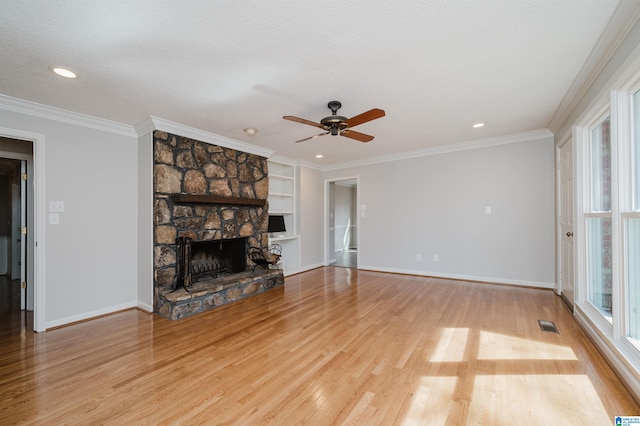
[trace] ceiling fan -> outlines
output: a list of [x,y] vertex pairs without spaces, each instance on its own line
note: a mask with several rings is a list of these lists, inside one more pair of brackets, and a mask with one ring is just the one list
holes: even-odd
[[322,136],[330,134],[334,136],[338,135],[353,139],[362,142],[369,142],[375,138],[369,135],[351,130],[352,127],[383,117],[385,113],[383,110],[375,108],[348,119],[346,117],[337,115],[337,111],[343,105],[338,101],[330,101],[327,106],[331,110],[332,115],[324,118],[318,123],[308,120],[292,116],[283,116],[284,119],[321,128],[324,132],[313,136],[296,141],[296,143],[313,139]]

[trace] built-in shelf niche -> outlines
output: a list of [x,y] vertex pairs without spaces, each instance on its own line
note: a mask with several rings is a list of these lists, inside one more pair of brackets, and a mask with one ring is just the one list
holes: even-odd
[[268,160],[269,176],[269,193],[268,198],[270,215],[283,215],[286,229],[286,234],[276,237],[270,238],[270,243],[279,243],[282,247],[282,260],[279,266],[283,268],[285,275],[293,273],[300,269],[300,238],[297,233],[296,220],[296,166],[278,161]]

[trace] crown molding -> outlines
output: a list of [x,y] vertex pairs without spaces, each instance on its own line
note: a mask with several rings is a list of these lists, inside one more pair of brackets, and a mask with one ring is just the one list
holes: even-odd
[[203,142],[208,143],[257,155],[268,158],[274,155],[275,151],[238,141],[219,135],[157,117],[152,116],[144,120],[134,127],[137,133],[138,137],[156,130],[163,131]]
[[468,141],[438,146],[429,148],[370,158],[351,162],[347,162],[331,166],[321,167],[315,164],[305,162],[301,162],[302,165],[322,171],[327,171],[338,170],[347,168],[409,159],[413,159],[417,157],[429,156],[449,153],[469,150],[480,149],[494,146],[532,141],[538,139],[553,138],[553,133],[546,129],[537,130],[502,136]]
[[640,3],[634,0],[622,0],[615,11],[598,41],[552,117],[548,127],[555,134],[560,129],[583,98],[636,24],[640,19]]
[[122,135],[132,137],[136,137],[136,132],[132,126],[62,109],[0,94],[0,109],[61,122],[93,129]]
[[301,161],[293,159],[277,154],[275,154],[269,158],[271,160],[280,163],[286,164],[292,166],[296,166],[300,165]]
[[135,125],[134,124],[134,129],[138,137],[140,137],[146,134],[151,133],[155,130],[156,130],[155,124],[151,117],[147,117],[147,118]]

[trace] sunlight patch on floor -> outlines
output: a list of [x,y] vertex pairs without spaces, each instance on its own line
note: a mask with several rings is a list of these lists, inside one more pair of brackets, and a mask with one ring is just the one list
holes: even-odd
[[521,338],[483,331],[481,331],[478,355],[478,359],[491,360],[525,359],[538,360],[576,360],[577,358],[572,348],[565,346],[544,342]]
[[412,397],[409,409],[402,424],[405,425],[417,425],[434,424],[443,425],[447,424],[447,418],[449,415],[449,406],[453,397],[457,383],[457,377],[421,377],[420,381]]
[[[491,376],[476,376],[469,412],[478,418],[466,419],[473,424],[578,424],[603,425],[611,424],[613,419],[609,417],[592,383],[586,375],[491,375]],[[573,397],[581,394],[580,398]]]
[[469,333],[469,328],[443,328],[437,345],[431,357],[430,362],[459,362],[464,360],[466,346]]

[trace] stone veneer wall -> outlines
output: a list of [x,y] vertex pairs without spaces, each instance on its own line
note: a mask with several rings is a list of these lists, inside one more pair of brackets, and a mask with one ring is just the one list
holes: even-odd
[[[159,131],[153,133],[154,157],[154,311],[159,313],[161,301],[160,295],[172,287],[177,274],[177,253],[176,238],[182,236],[190,237],[195,241],[202,241],[244,237],[248,237],[248,246],[266,248],[268,244],[268,207],[235,206],[211,204],[181,204],[172,202],[169,196],[176,193],[203,195],[213,195],[253,199],[268,199],[268,179],[267,158]],[[248,258],[246,263],[253,267]]]

